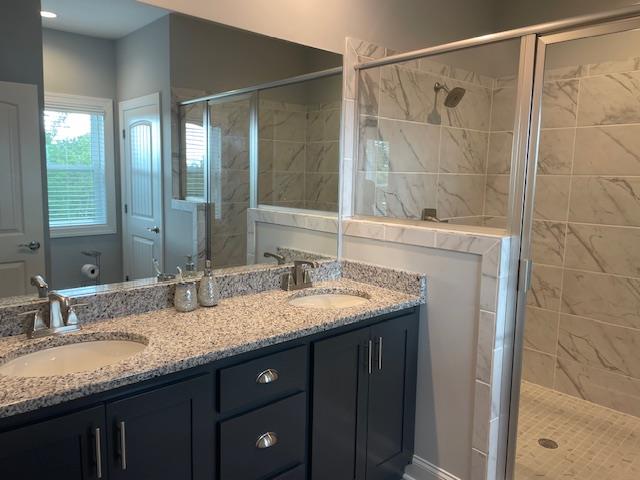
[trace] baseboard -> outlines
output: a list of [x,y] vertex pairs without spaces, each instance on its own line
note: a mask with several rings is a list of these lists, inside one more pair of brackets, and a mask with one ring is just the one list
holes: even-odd
[[407,468],[407,470],[403,476],[403,480],[460,480],[459,478],[443,469],[415,455],[414,455],[411,463]]

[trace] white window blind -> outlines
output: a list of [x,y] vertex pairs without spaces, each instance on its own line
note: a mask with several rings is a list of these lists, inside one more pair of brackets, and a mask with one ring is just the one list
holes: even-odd
[[[49,224],[52,236],[90,235],[115,232],[115,214],[114,195],[112,129],[111,112],[100,99],[92,99],[64,96],[56,101],[47,96],[44,119],[46,142],[47,174],[49,212]],[[111,138],[111,145],[107,139]]]
[[204,127],[195,123],[186,122],[184,127],[186,163],[186,197],[205,200],[206,198],[204,173],[205,167],[206,145]]

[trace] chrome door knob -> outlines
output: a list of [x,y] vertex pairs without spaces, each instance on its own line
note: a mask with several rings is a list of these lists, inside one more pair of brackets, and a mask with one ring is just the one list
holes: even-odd
[[31,241],[31,242],[24,244],[19,244],[19,247],[26,248],[30,249],[32,251],[36,251],[40,249],[41,245],[42,244],[38,241]]
[[150,232],[152,232],[158,234],[160,233],[160,228],[157,226],[153,226],[155,227],[149,227],[146,229]]

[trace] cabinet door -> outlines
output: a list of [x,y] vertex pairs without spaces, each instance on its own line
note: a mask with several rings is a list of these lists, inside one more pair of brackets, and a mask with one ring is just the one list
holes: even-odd
[[109,436],[110,479],[115,480],[212,480],[214,470],[214,451],[213,382],[211,375],[198,377],[107,404],[107,424]]
[[314,343],[314,357],[312,441],[311,445],[312,457],[311,471],[313,480],[350,480],[356,478],[363,478],[365,457],[364,446],[366,399],[366,385],[368,373],[367,348],[370,330],[366,328]]
[[19,480],[90,480],[106,478],[105,447],[104,407],[100,406],[0,434],[0,477],[4,479]]
[[374,352],[373,371],[369,378],[367,449],[367,480],[397,479],[401,478],[404,466],[408,463],[413,447],[416,372],[417,350],[417,318],[412,315],[386,321],[371,328],[371,337],[375,345]]

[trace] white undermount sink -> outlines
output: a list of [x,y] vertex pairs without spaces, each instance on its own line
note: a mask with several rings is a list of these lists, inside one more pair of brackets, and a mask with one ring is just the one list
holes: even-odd
[[39,377],[60,375],[90,371],[113,364],[130,357],[146,348],[145,344],[129,340],[117,340],[84,341],[41,350],[20,356],[0,366],[0,375],[15,377]]
[[328,309],[333,308],[347,308],[362,305],[370,301],[362,295],[345,292],[323,292],[313,293],[311,292],[308,294],[297,296],[289,300],[289,304],[300,307]]

